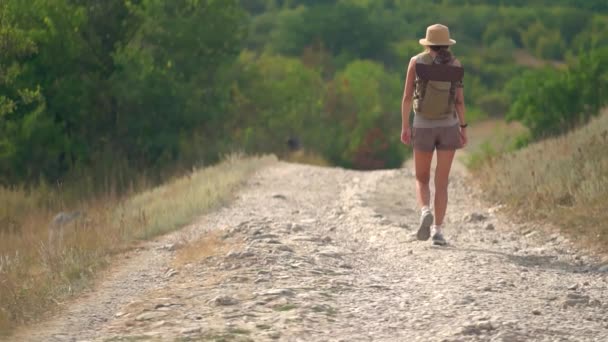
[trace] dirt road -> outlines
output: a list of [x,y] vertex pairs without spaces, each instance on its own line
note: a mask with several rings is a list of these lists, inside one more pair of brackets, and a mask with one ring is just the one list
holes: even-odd
[[[534,226],[517,226],[476,201],[462,169],[457,166],[453,172],[450,188],[450,202],[445,234],[451,246],[442,248],[412,239],[419,219],[414,200],[414,177],[408,169],[371,172],[362,172],[279,163],[254,176],[231,205],[203,218],[180,232],[164,237],[125,257],[95,290],[74,302],[56,318],[14,338],[32,341],[271,341],[608,341],[608,275],[597,261],[575,250],[563,236],[546,233]],[[190,246],[181,246],[180,241],[191,240]]]

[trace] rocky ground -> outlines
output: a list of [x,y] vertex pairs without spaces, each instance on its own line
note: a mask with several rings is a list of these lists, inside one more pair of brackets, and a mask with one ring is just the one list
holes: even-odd
[[203,218],[181,231],[162,238],[126,256],[94,291],[77,300],[53,320],[13,337],[21,341],[433,341],[608,341],[608,267],[576,250],[565,238],[540,227],[515,225],[500,215],[495,208],[487,208],[477,202],[463,170],[457,166],[452,175],[449,206],[445,234],[451,245],[439,248],[413,239],[419,218],[414,199],[414,178],[409,169],[366,172],[278,163],[254,177],[231,205]]

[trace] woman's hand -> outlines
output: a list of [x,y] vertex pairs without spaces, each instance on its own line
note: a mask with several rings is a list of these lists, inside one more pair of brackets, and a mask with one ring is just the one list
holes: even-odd
[[461,127],[459,136],[462,147],[464,147],[467,145],[468,141],[467,132],[466,127],[464,128]]
[[401,139],[402,143],[406,145],[410,145],[411,141],[411,129],[408,127],[403,127],[402,130],[401,135]]

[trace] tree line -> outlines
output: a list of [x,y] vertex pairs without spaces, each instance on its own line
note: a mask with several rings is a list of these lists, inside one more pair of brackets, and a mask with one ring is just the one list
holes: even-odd
[[[407,150],[399,145],[399,104],[408,58],[422,50],[417,41],[430,23],[441,22],[449,26],[458,43],[453,50],[466,67],[465,92],[471,119],[510,113],[542,112],[556,109],[528,100],[521,94],[539,88],[525,72],[530,68],[514,59],[514,53],[523,51],[541,61],[554,60],[576,63],[583,52],[595,51],[608,43],[608,11],[604,1],[586,1],[584,5],[568,0],[500,1],[330,0],[106,0],[3,0],[0,4],[0,183],[11,184],[44,181],[55,183],[71,177],[92,177],[94,183],[107,178],[126,182],[130,176],[144,172],[157,178],[176,167],[188,167],[197,163],[213,163],[224,154],[236,150],[254,153],[285,151],[288,137],[298,137],[304,147],[337,165],[362,169],[396,167],[407,157]],[[574,71],[563,73],[552,68],[537,72],[568,79]],[[586,91],[584,107],[596,94]],[[605,53],[593,56],[605,65]],[[596,83],[586,80],[579,88]],[[548,90],[542,96],[554,96]]]

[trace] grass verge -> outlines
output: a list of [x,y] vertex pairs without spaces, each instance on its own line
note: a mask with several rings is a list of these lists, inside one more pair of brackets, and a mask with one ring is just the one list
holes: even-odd
[[8,334],[14,327],[34,320],[83,288],[103,266],[107,265],[111,256],[127,249],[136,241],[153,237],[179,228],[192,221],[197,217],[229,201],[237,188],[257,170],[277,160],[273,157],[246,158],[230,157],[220,164],[200,170],[194,170],[189,174],[143,192],[121,198],[106,197],[94,199],[80,206],[81,216],[63,227],[63,238],[49,240],[50,224],[53,212],[44,201],[56,195],[47,189],[28,191],[16,189],[0,189],[0,204],[4,204],[0,212],[0,223],[4,225],[0,231],[0,336]]
[[516,216],[523,219],[546,220],[554,224],[570,235],[571,239],[602,253],[608,253],[608,210],[606,210],[606,199],[608,195],[608,124],[608,111],[586,125],[567,134],[532,144],[523,149],[508,153],[492,153],[485,156],[484,161],[472,169],[474,175],[479,181],[489,201],[504,203]]

